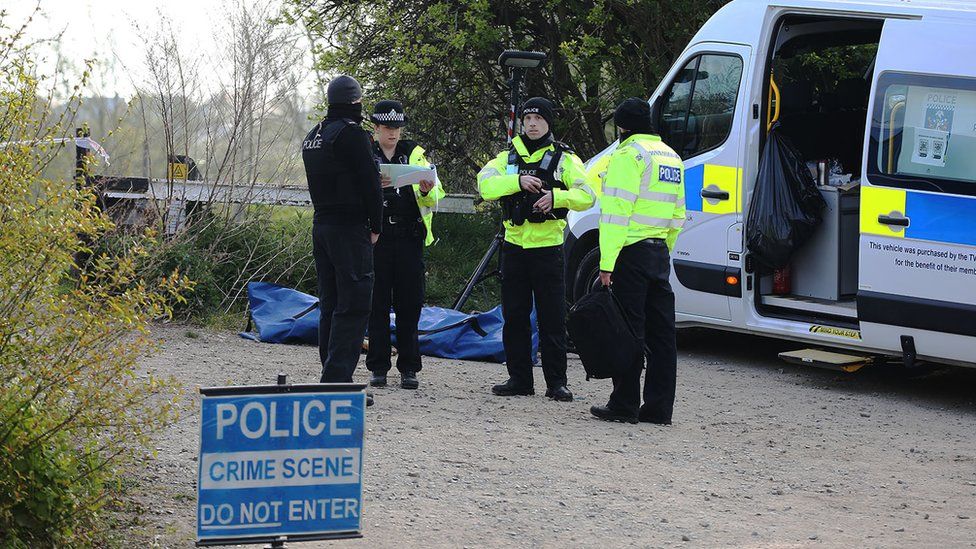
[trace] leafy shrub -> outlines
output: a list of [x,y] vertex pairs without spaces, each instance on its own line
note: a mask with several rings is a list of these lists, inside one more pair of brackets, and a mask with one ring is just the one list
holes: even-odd
[[30,51],[18,47],[19,34],[5,29],[0,11],[0,136],[16,144],[0,147],[0,547],[101,546],[105,524],[101,512],[118,463],[148,442],[150,434],[174,419],[175,383],[135,372],[137,358],[151,348],[146,323],[166,315],[190,285],[181,275],[171,273],[150,285],[138,276],[137,266],[147,254],[145,242],[154,235],[132,239],[124,254],[91,253],[88,242],[95,242],[111,228],[111,222],[98,210],[91,192],[68,181],[46,181],[39,175],[55,150],[51,140],[64,134],[64,122],[78,105],[73,97],[62,118],[46,119],[54,109],[51,99],[40,97]]

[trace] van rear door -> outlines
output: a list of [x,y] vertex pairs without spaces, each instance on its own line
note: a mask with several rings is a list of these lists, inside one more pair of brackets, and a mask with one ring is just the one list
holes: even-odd
[[887,20],[880,43],[870,109],[871,115],[861,193],[859,254],[858,314],[864,343],[872,347],[933,359],[976,363],[976,153],[976,66],[972,62],[972,38],[976,33],[976,25],[928,18],[921,20]]

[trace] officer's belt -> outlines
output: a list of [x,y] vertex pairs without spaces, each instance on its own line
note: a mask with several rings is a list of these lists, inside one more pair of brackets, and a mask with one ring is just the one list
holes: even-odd
[[413,217],[394,215],[384,216],[384,223],[392,225],[404,224],[411,223],[423,223],[422,218],[418,217]]

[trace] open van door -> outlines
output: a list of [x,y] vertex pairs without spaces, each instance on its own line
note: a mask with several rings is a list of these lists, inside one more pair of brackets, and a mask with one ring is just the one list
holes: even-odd
[[741,298],[741,285],[727,283],[728,277],[734,274],[738,280],[738,267],[729,266],[731,253],[737,265],[741,245],[741,233],[735,225],[741,221],[742,171],[744,148],[743,135],[748,117],[748,101],[744,101],[751,48],[745,45],[721,43],[700,43],[686,50],[673,68],[655,100],[658,105],[655,122],[663,141],[680,155],[685,165],[685,192],[687,219],[672,254],[673,265],[672,284],[676,297],[677,314],[731,320],[730,297]]
[[974,26],[943,19],[926,18],[921,20],[890,20],[885,23],[880,43],[870,107],[869,145],[864,163],[861,197],[857,310],[864,344],[902,354],[908,362],[917,357],[972,362],[976,349],[976,133],[976,65],[972,63]]

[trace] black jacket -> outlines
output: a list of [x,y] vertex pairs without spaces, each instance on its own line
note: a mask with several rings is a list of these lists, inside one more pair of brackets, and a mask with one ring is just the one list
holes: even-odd
[[360,118],[358,112],[345,112],[336,106],[330,106],[328,116],[310,131],[303,142],[302,153],[310,194],[314,209],[314,223],[329,225],[366,224],[373,233],[380,233],[382,228],[382,194],[377,163],[374,156],[371,137],[359,124]]

